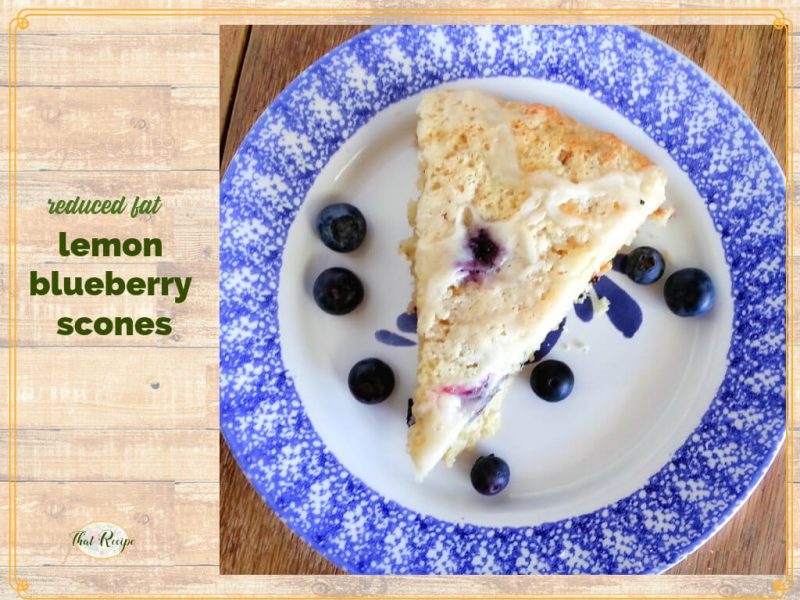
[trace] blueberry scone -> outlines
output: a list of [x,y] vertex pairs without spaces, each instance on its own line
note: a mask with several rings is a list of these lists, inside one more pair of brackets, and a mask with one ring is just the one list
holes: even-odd
[[408,448],[420,480],[443,458],[449,465],[460,451],[498,429],[500,403],[510,381],[551,330],[555,329],[593,278],[636,233],[641,224],[665,199],[666,174],[648,159],[611,134],[588,127],[548,106],[505,101],[479,92],[446,90],[427,93],[418,107],[419,199],[408,207],[413,236],[400,247],[411,262],[419,340],[416,388],[413,395],[414,424],[408,430]]

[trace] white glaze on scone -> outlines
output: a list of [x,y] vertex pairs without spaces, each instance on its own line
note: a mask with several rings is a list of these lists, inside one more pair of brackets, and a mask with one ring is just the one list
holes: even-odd
[[417,135],[420,151],[421,197],[409,214],[415,235],[402,248],[412,261],[420,343],[414,406],[415,425],[409,429],[409,450],[421,479],[445,455],[449,463],[460,450],[497,429],[499,404],[508,380],[561,320],[592,278],[636,232],[645,219],[663,203],[666,178],[662,170],[611,135],[581,125],[549,107],[506,102],[478,92],[439,91],[424,96],[420,105]]

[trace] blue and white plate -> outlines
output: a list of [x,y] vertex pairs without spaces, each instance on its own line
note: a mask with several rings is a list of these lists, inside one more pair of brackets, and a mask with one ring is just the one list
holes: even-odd
[[[299,76],[267,109],[245,138],[221,184],[221,427],[240,465],[269,505],[311,546],[351,573],[655,573],[677,562],[719,529],[756,486],[783,441],[785,426],[785,183],[781,169],[754,125],[725,92],[685,57],[638,30],[624,27],[390,26],[371,29],[332,51]],[[411,278],[396,245],[409,234],[405,205],[416,197],[415,109],[422,92],[440,86],[481,89],[514,100],[547,103],[592,126],[612,132],[659,163],[669,173],[668,204],[677,211],[667,227],[644,226],[636,242],[660,248],[671,270],[698,266],[713,275],[719,297],[711,314],[695,319],[676,318],[663,304],[663,282],[641,287],[613,271],[595,285],[596,295],[612,300],[609,313],[593,315],[590,304],[577,305],[548,352],[571,365],[576,377],[574,393],[560,404],[541,401],[529,390],[526,368],[511,387],[500,432],[463,455],[452,470],[440,466],[421,484],[416,483],[405,447],[407,399],[413,387],[416,352],[414,326],[401,316],[411,297]],[[341,255],[327,250],[315,235],[314,220],[320,208],[336,199],[357,205],[368,219],[368,239],[356,253]],[[348,266],[366,285],[365,302],[351,315],[335,317],[318,310],[309,291],[316,274],[330,266]],[[363,406],[350,396],[345,379],[353,363],[374,355],[393,365],[398,381],[392,397],[381,405]],[[470,489],[469,469],[479,452],[500,454],[511,465],[511,484],[501,495],[487,499]]]

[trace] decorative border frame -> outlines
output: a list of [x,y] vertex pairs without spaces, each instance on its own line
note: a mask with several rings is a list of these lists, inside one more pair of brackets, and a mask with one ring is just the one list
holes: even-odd
[[[385,19],[439,18],[500,17],[515,19],[583,17],[592,20],[611,17],[627,18],[648,17],[758,17],[771,19],[774,28],[787,30],[786,43],[786,116],[787,183],[786,188],[787,225],[786,246],[786,308],[787,444],[786,465],[786,526],[787,570],[783,579],[773,580],[772,589],[783,597],[794,585],[793,562],[793,491],[790,483],[793,454],[793,443],[790,428],[793,418],[794,375],[792,371],[793,333],[791,326],[793,319],[793,268],[790,260],[793,243],[793,216],[792,199],[794,195],[793,133],[791,125],[793,121],[793,23],[779,8],[719,8],[645,9],[641,8],[577,9],[535,9],[531,8],[477,9],[452,8],[432,9],[361,8],[355,9],[320,8],[297,9],[267,8],[208,8],[85,8],[21,9],[8,23],[9,102],[8,125],[8,198],[9,265],[8,371],[9,383],[7,392],[9,425],[8,456],[9,538],[8,585],[20,598],[51,597],[23,595],[30,587],[26,580],[17,576],[17,517],[16,513],[17,455],[17,299],[16,273],[17,269],[17,124],[16,119],[17,33],[30,27],[30,17],[111,16],[148,17],[265,17],[280,18],[303,17],[377,17]],[[587,598],[581,596],[538,596],[544,598]],[[153,596],[126,595],[119,598],[148,598]],[[629,596],[617,595],[601,596],[609,598],[624,598]],[[195,597],[213,598],[219,595],[196,595]],[[698,599],[703,596],[683,596]],[[666,596],[648,595],[653,598]]]

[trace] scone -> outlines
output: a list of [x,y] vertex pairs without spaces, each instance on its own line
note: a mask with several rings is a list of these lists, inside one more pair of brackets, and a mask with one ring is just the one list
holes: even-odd
[[509,102],[479,92],[445,90],[425,94],[418,108],[419,200],[408,208],[414,234],[401,248],[411,261],[419,340],[416,388],[413,395],[414,424],[408,430],[408,450],[415,464],[418,479],[422,479],[443,457],[449,465],[460,451],[498,429],[500,404],[510,379],[564,317],[592,279],[636,233],[637,229],[665,198],[666,175],[659,167],[611,134],[592,129],[547,106]]

